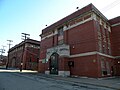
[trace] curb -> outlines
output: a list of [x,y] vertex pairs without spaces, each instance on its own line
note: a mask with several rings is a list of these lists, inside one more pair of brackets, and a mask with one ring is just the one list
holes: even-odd
[[[59,76],[55,75],[57,76],[52,75],[48,75],[39,73],[34,75],[39,76],[40,75],[42,77],[55,79],[54,80],[58,79],[56,80],[61,80],[69,82],[72,82],[78,84],[85,84],[93,86],[102,87],[112,89],[119,90],[120,88],[117,88],[105,85],[102,85],[98,84],[100,85],[94,84],[93,83],[91,84],[92,83],[82,82],[71,80],[69,80],[69,77],[65,77],[67,78]],[[29,74],[33,75],[30,73],[29,73]],[[57,77],[59,78],[56,78]],[[73,77],[72,76],[72,78],[73,78]]]

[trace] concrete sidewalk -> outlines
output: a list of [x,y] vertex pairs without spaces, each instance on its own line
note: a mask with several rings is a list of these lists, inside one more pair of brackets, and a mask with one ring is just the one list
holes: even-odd
[[110,89],[120,90],[120,77],[113,77],[99,78],[94,78],[80,77],[63,77],[55,75],[49,75],[38,73],[27,73],[25,74],[30,75],[37,76],[39,79],[39,77],[42,78],[40,77],[48,78],[56,80],[61,80],[69,82],[74,82],[72,83],[80,84],[91,85],[101,87],[112,88]]
[[86,84],[91,85],[102,87],[110,88],[115,89],[120,89],[120,78],[118,77],[114,77],[103,79],[102,77],[101,79],[89,78],[79,77],[75,78],[71,78],[67,77],[69,78],[59,78],[61,79],[73,82],[78,83]]

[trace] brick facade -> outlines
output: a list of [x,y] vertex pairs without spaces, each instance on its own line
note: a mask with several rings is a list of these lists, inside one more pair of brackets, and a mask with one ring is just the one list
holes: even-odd
[[[71,76],[69,75],[78,76],[94,77],[96,78],[100,77],[104,77],[116,75],[120,75],[120,62],[118,58],[120,56],[119,47],[120,42],[119,41],[119,36],[120,21],[120,17],[110,20],[107,19],[94,5],[90,4],[89,5],[77,11],[66,17],[46,28],[42,30],[41,39],[41,48],[40,53],[39,66],[38,71],[43,73],[50,74],[55,74],[65,76]],[[117,24],[117,26],[113,26],[113,24]],[[117,58],[115,57],[113,56],[117,56]]]
[[1,68],[2,66],[6,66],[7,58],[7,56],[0,55],[0,64]]
[[114,18],[110,20],[109,21],[110,25],[111,24],[112,31],[111,35],[112,47],[112,55],[115,57],[114,66],[113,68],[116,75],[120,75],[120,16],[115,18]]
[[16,68],[20,68],[21,67],[21,63],[23,63],[22,68],[23,69],[38,70],[38,66],[39,54],[40,46],[40,42],[35,40],[30,39],[26,39],[26,40],[11,48],[8,53],[9,58],[8,67]]

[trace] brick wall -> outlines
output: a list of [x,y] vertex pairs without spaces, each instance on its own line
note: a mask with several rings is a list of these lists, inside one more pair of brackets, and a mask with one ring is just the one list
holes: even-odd
[[87,52],[96,51],[96,43],[95,39],[94,26],[94,21],[91,21],[87,22],[71,29],[68,31],[66,32],[68,33],[67,36],[67,42],[66,40],[67,44],[71,45],[70,46],[70,50],[71,56],[73,54],[77,54]]
[[111,35],[112,45],[112,52],[114,56],[120,56],[120,46],[119,48],[120,44],[120,16],[115,18],[114,18],[110,20],[109,21],[110,25],[111,24],[112,31]]

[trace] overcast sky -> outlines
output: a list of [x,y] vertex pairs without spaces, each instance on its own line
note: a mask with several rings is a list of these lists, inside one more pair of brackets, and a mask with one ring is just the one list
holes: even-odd
[[76,7],[79,7],[79,9],[91,3],[93,3],[95,6],[97,8],[109,19],[119,16],[120,16],[120,0],[0,0],[0,50],[2,47],[2,45],[7,46],[5,47],[6,51],[5,55],[7,55],[8,47],[7,42],[8,44],[7,40],[13,40],[12,47],[17,44],[21,42],[21,33],[26,33],[30,34],[30,37],[31,39],[40,40],[40,39],[39,35],[41,34],[41,30],[45,28],[46,26],[44,25],[48,25],[48,26],[63,18],[68,15],[76,11]]

